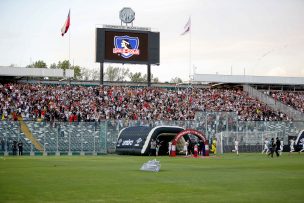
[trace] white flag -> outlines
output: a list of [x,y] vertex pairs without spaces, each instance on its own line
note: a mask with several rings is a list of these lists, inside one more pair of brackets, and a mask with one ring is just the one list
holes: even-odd
[[189,16],[189,19],[185,26],[184,27],[184,32],[180,35],[184,35],[188,33],[189,31],[190,33],[191,27],[191,19]]

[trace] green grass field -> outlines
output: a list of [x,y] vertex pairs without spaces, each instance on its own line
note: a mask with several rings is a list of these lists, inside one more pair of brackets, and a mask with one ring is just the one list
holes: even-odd
[[153,157],[107,155],[94,157],[90,156],[75,156],[71,157],[65,156],[57,157],[53,156],[45,157],[40,156],[32,157],[27,156],[21,157],[0,157],[0,202],[108,202],[149,202],[153,203],[160,202],[184,202],[188,203],[197,202],[298,202],[304,202],[304,154],[291,154],[285,154],[278,158],[270,158],[260,154],[242,154],[238,157],[234,154],[226,154],[218,158],[201,159],[176,157],[177,158],[163,157],[157,157],[161,162],[161,172],[148,172],[139,170],[142,164]]

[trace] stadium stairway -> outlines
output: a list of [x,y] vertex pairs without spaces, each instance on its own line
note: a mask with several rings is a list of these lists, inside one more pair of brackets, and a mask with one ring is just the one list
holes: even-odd
[[36,149],[42,152],[43,152],[43,148],[42,146],[36,139],[32,134],[32,133],[26,124],[23,120],[23,119],[20,115],[18,118],[19,124],[20,122],[21,131],[24,133],[25,137],[29,139]]
[[304,115],[304,113],[301,112],[295,109],[280,102],[275,100],[270,96],[261,92],[254,88],[248,85],[243,85],[243,90],[247,92],[248,92],[249,96],[256,98],[262,102],[266,104],[274,110],[282,112],[287,115],[295,121],[303,121]]

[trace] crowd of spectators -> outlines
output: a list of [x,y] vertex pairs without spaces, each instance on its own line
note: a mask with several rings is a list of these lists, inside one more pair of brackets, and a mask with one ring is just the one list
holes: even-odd
[[269,94],[277,101],[279,101],[300,111],[304,113],[304,92],[302,91],[271,91]]
[[266,105],[255,99],[248,96],[246,92],[239,90],[200,88],[179,88],[171,89],[151,87],[141,87],[136,88],[117,86],[83,86],[61,85],[24,84],[18,83],[7,83],[0,86],[0,114],[2,120],[12,119],[17,120],[19,115],[25,120],[60,121],[70,122],[79,121],[98,121],[106,119],[152,120],[193,120],[195,116],[196,111],[214,112],[218,111],[227,112],[236,112],[239,120],[249,120],[270,121],[287,120],[288,118],[282,112],[275,112]]

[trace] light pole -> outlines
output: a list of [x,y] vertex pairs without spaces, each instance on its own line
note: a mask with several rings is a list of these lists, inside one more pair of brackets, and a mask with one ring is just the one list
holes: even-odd
[[57,132],[56,141],[56,156],[60,156],[59,148],[58,139],[58,134]]
[[84,142],[83,138],[83,134],[84,133],[80,132],[81,136],[81,150],[80,155],[83,155],[81,156],[85,155],[85,152],[83,150],[83,140]]
[[[96,156],[97,155],[96,148],[96,143],[95,138],[96,138],[100,137],[96,135],[94,137],[94,148],[93,155]],[[96,134],[97,134],[97,133],[96,132]]]
[[208,132],[208,113],[206,113],[205,120],[205,127],[206,133],[206,137],[209,141]]
[[31,146],[30,156],[34,156],[35,154],[33,150],[33,145],[31,141],[28,142],[32,145]]
[[70,132],[71,131],[68,131],[69,143],[69,147],[68,156],[72,156],[71,145]]
[[48,155],[46,149],[46,145],[48,145],[48,143],[44,143],[44,150],[43,155],[46,156]]
[[46,145],[49,143],[46,143],[46,134],[45,134],[47,131],[43,134],[44,138],[44,147],[43,145],[44,149],[43,155],[46,156],[47,156],[46,147]]
[[6,132],[5,135],[5,149],[4,156],[8,156],[9,155],[8,148],[9,142],[8,144],[8,139],[6,135]]

